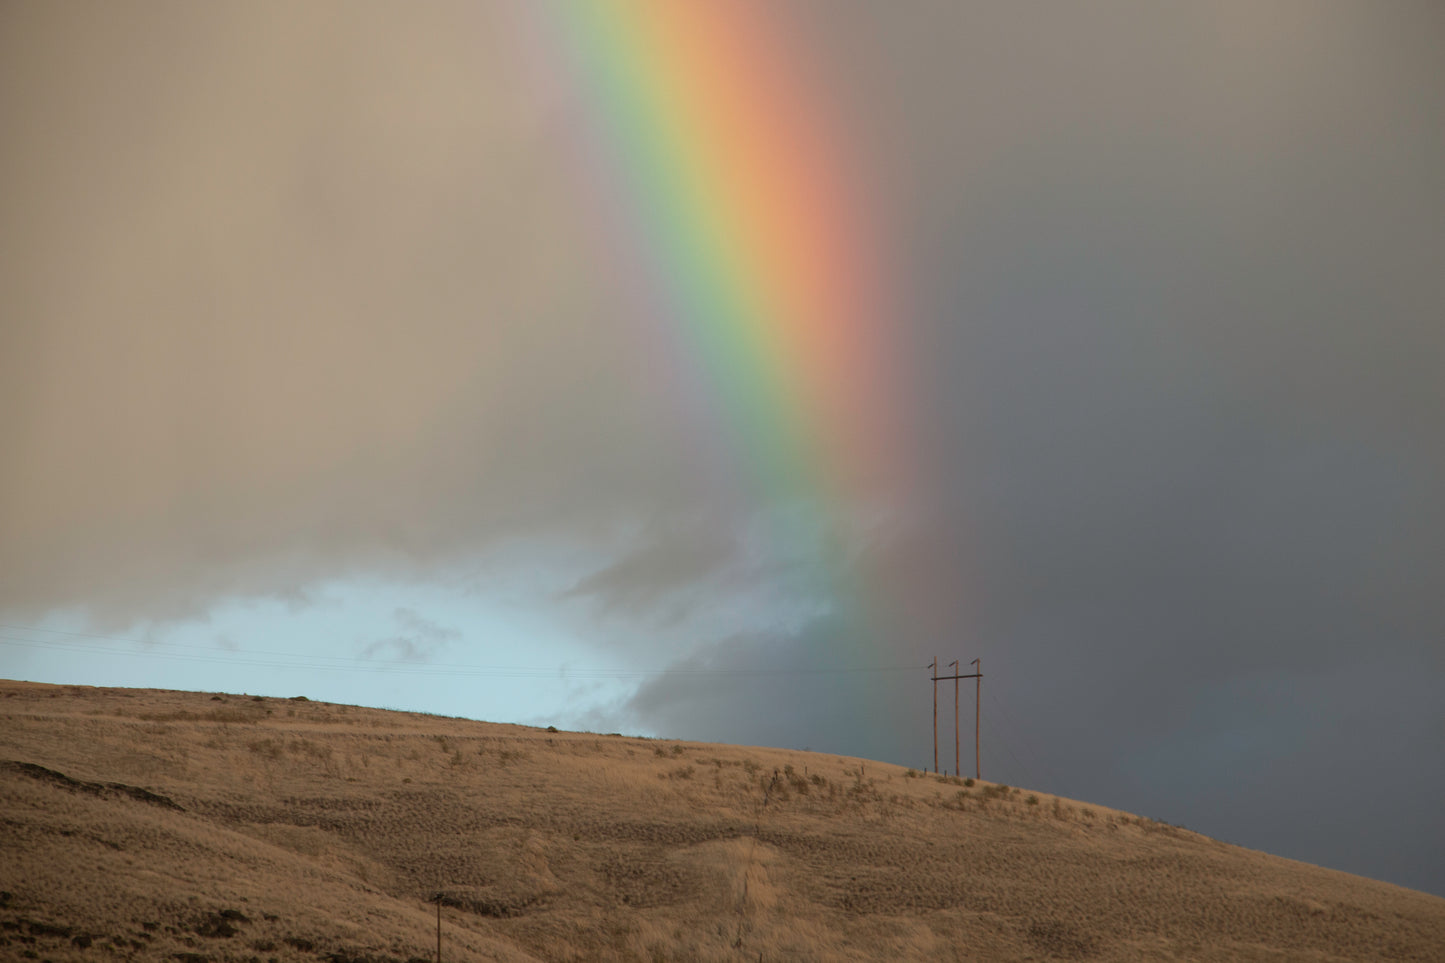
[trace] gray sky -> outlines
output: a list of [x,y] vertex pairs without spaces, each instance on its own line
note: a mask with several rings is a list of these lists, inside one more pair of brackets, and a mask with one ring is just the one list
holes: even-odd
[[888,401],[908,464],[868,504],[748,485],[748,452],[721,439],[703,387],[619,281],[614,233],[588,184],[604,164],[586,146],[610,122],[523,5],[7,4],[0,14],[0,623],[0,674],[57,681],[265,691],[719,741],[807,747],[921,766],[931,762],[927,661],[984,659],[984,776],[1141,812],[1252,847],[1444,894],[1445,733],[1445,169],[1445,20],[1436,4],[1000,5],[817,3],[752,14],[812,79],[838,123],[837,149],[878,217],[858,245],[887,266]]

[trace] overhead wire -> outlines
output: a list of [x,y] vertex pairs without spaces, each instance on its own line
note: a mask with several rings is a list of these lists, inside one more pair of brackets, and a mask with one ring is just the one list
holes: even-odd
[[[92,633],[0,623],[0,629],[33,633],[47,632],[71,638],[46,640],[0,633],[0,644],[41,649],[165,659],[210,664],[311,670],[371,672],[428,676],[437,675],[506,678],[554,678],[631,679],[660,676],[679,677],[755,677],[907,672],[919,671],[923,666],[832,666],[806,668],[740,669],[698,666],[645,670],[570,666],[564,663],[546,666],[426,662],[326,655],[317,653],[302,654],[250,649],[230,653],[207,646],[174,642],[151,641]],[[146,647],[141,651],[91,644],[87,640],[119,642]]]
[[[249,649],[230,652],[192,643],[167,642],[43,627],[0,623],[0,628],[33,634],[27,637],[0,632],[0,645],[90,654],[160,659],[187,663],[309,671],[376,673],[404,676],[515,679],[638,679],[654,677],[691,678],[740,678],[871,673],[909,673],[925,670],[930,666],[830,666],[813,668],[737,669],[700,666],[647,670],[588,667],[424,662]],[[1022,731],[996,696],[989,692],[991,712],[983,714],[990,743],[1000,745],[1018,773],[1032,784],[1041,786],[1040,770],[1068,796],[1068,788],[1054,770],[1037,758]],[[1027,763],[1014,748],[1014,736],[1020,741]],[[65,638],[34,638],[33,633],[47,633]],[[128,649],[102,643],[124,643],[142,648]]]

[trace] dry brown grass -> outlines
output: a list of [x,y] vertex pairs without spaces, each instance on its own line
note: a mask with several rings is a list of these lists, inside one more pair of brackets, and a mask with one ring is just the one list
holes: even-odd
[[0,828],[0,959],[403,962],[435,953],[433,894],[443,893],[446,960],[880,960],[943,959],[1437,960],[1445,958],[1445,899],[1253,852],[1124,813],[980,781],[974,785],[878,763],[810,753],[561,732],[296,700],[0,682]]

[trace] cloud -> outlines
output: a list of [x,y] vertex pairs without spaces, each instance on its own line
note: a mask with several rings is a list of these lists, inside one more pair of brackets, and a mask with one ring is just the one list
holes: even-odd
[[608,283],[576,184],[547,125],[565,106],[522,84],[508,8],[438,5],[398,19],[381,7],[358,9],[341,24],[319,10],[136,8],[76,21],[40,9],[10,14],[0,111],[17,147],[3,156],[5,249],[24,252],[0,264],[3,315],[0,428],[11,467],[0,484],[0,608],[32,613],[76,602],[117,621],[202,613],[208,601],[233,594],[269,594],[360,570],[425,570],[519,533],[565,531],[674,504],[692,476],[671,454],[687,444],[666,389],[648,376],[648,350]]
[[385,658],[403,662],[427,662],[448,645],[463,640],[463,632],[453,627],[447,627],[426,618],[409,608],[402,607],[395,610],[393,617],[399,628],[398,634],[369,643],[361,651],[362,658]]
[[[562,598],[579,598],[593,600],[603,612],[646,617],[666,603],[675,603],[678,591],[697,589],[716,579],[738,560],[739,550],[727,533],[689,524],[683,531],[671,529],[653,534],[631,551],[611,560],[604,567],[584,576],[562,594]],[[674,621],[682,614],[674,610],[668,621]]]
[[926,748],[928,708],[916,698],[927,684],[927,669],[900,670],[896,656],[876,650],[876,641],[861,637],[851,621],[825,614],[792,629],[761,631],[720,639],[672,662],[641,686],[626,704],[594,722],[609,728],[650,731],[668,737],[726,742],[747,745],[777,745],[885,759],[915,759]]

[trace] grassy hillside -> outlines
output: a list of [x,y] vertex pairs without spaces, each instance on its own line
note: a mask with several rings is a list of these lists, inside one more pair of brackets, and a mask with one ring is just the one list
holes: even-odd
[[823,754],[561,732],[288,699],[0,682],[0,958],[65,960],[286,961],[403,961],[435,957],[437,893],[442,895],[442,947],[445,960],[720,960],[1009,959],[1434,960],[1445,958],[1445,899],[1261,854],[1116,811],[982,782],[972,786],[884,764]]

